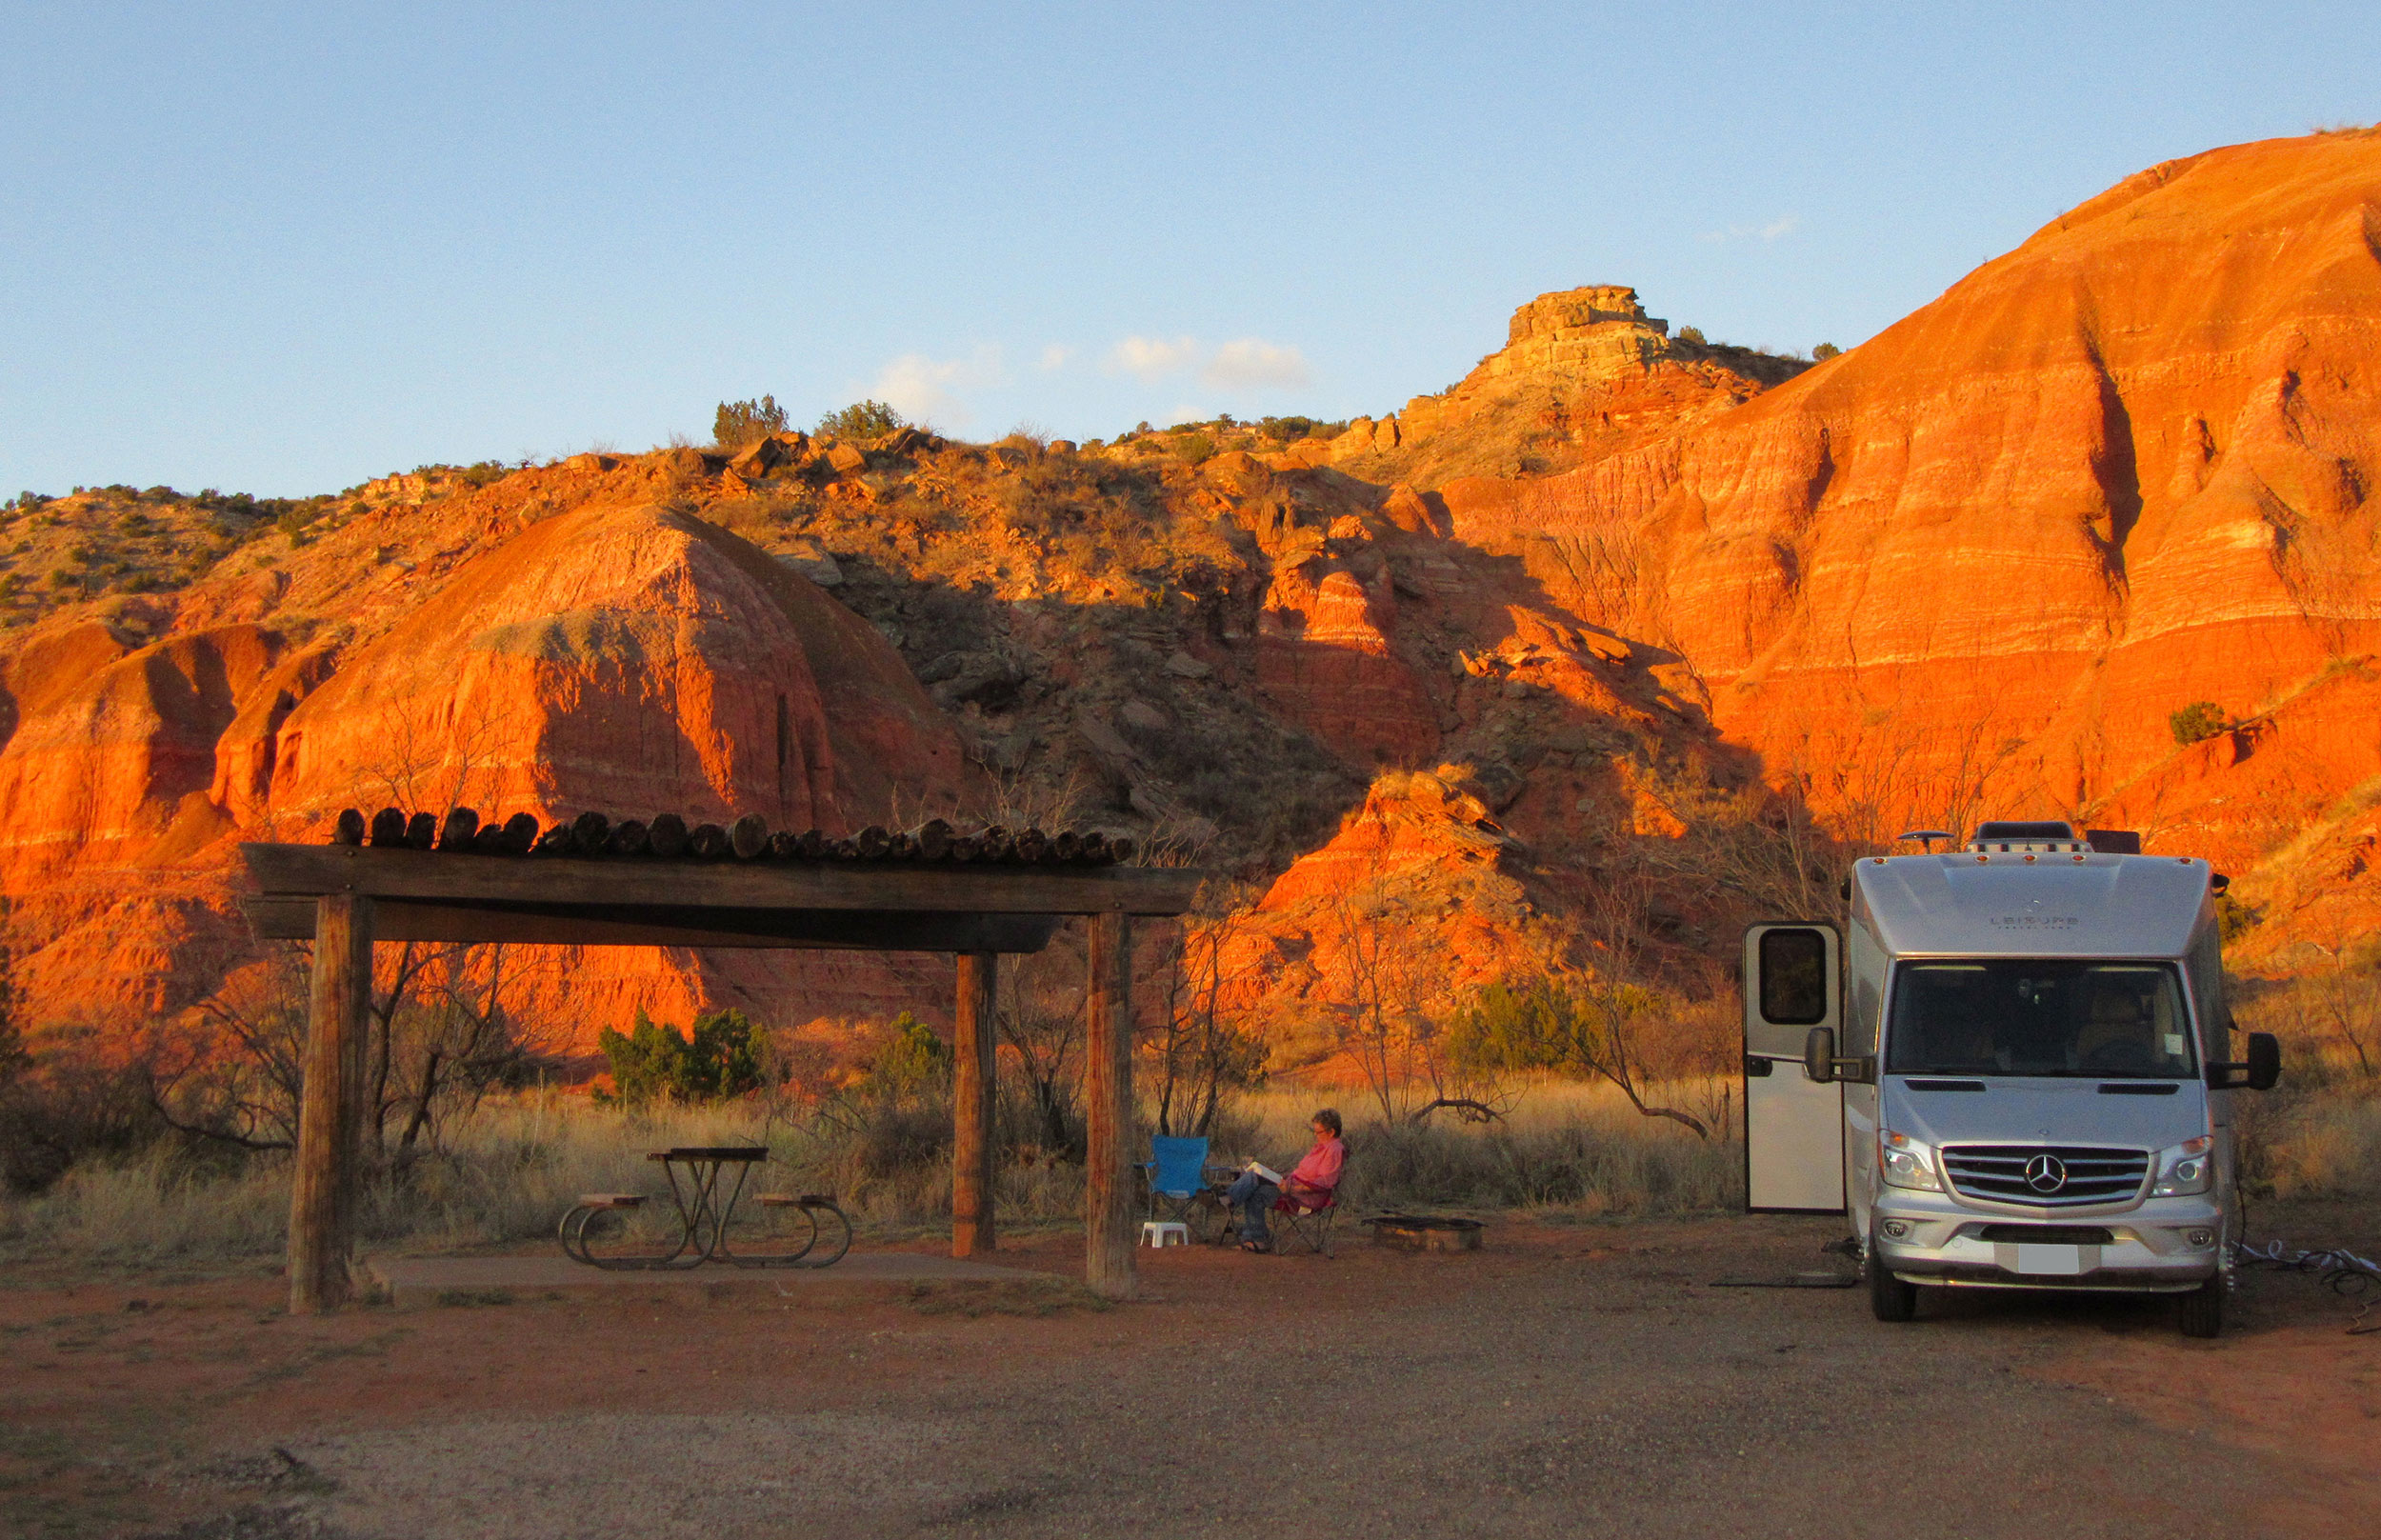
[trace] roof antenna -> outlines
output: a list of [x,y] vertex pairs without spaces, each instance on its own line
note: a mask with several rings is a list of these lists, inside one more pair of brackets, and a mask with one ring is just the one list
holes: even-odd
[[1905,831],[1899,837],[1899,841],[1920,841],[1925,853],[1931,853],[1931,843],[1936,840],[1950,842],[1952,836],[1950,832],[1938,830],[1924,829]]

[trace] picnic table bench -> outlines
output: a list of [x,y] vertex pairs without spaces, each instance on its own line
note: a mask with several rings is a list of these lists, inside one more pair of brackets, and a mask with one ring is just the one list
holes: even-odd
[[[574,1261],[607,1270],[689,1269],[710,1263],[750,1268],[831,1266],[847,1253],[851,1240],[850,1223],[831,1194],[755,1193],[760,1215],[742,1251],[730,1248],[727,1234],[753,1168],[770,1159],[765,1146],[676,1147],[647,1155],[663,1167],[677,1221],[675,1237],[655,1239],[640,1233],[631,1216],[647,1203],[649,1194],[622,1192],[586,1193],[561,1219],[557,1231],[563,1250]],[[732,1168],[733,1177],[722,1198],[722,1180]]]

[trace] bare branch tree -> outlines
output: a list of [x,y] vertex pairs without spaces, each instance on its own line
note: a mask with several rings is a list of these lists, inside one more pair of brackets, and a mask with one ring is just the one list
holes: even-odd
[[1228,962],[1233,944],[1248,929],[1254,894],[1243,885],[1211,884],[1202,890],[1193,911],[1164,948],[1151,989],[1161,1010],[1150,1047],[1155,1071],[1158,1132],[1208,1134],[1228,1090],[1252,1083],[1265,1059],[1265,1043],[1231,1006],[1232,984]]
[[178,1130],[252,1150],[293,1148],[296,1138],[311,958],[310,943],[270,944],[262,959],[240,972],[197,1008],[196,1020],[185,1028],[162,1027],[149,1035],[145,1048],[150,1100],[160,1118]]
[[995,999],[995,1015],[1001,1041],[1012,1050],[1029,1102],[1026,1112],[1036,1141],[1049,1154],[1075,1153],[1078,1146],[1074,1088],[1087,1024],[1084,953],[1076,927],[1070,922],[1044,951],[1015,958],[1004,969]]
[[1605,890],[1587,910],[1584,928],[1593,964],[1573,980],[1571,993],[1581,1009],[1566,1013],[1565,1046],[1574,1065],[1615,1087],[1641,1115],[1675,1121],[1707,1140],[1713,1129],[1703,1117],[1648,1100],[1652,1085],[1642,1037],[1662,1017],[1666,1001],[1639,981],[1644,971],[1648,915],[1655,885],[1649,870],[1632,864],[1608,870]]

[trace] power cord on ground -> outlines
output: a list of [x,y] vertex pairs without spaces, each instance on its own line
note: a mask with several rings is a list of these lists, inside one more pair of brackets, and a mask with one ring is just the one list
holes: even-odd
[[2347,1334],[2358,1335],[2381,1332],[2381,1321],[2366,1325],[2366,1317],[2381,1298],[2381,1265],[2343,1249],[2319,1250],[2291,1250],[2277,1239],[2261,1247],[2238,1240],[2231,1244],[2231,1259],[2236,1270],[2253,1267],[2319,1275],[2325,1286],[2341,1297],[2358,1302],[2356,1311],[2347,1329]]

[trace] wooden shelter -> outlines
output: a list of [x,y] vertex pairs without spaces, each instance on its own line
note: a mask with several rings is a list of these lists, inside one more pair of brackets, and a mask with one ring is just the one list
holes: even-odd
[[1039,951],[1068,915],[1090,920],[1086,1083],[1088,1158],[1085,1219],[1088,1285],[1109,1298],[1130,1298],[1135,1284],[1131,1130],[1130,919],[1181,914],[1190,905],[1201,872],[1108,864],[1095,836],[1001,840],[998,858],[980,858],[968,841],[894,841],[830,842],[813,857],[780,834],[774,853],[748,839],[710,859],[619,858],[600,825],[532,857],[470,837],[430,850],[421,832],[361,844],[361,818],[349,813],[334,845],[246,844],[241,850],[260,895],[247,904],[259,936],[315,942],[289,1246],[291,1311],[335,1309],[347,1299],[363,1123],[364,1056],[374,942],[513,943],[948,951],[958,958],[952,1252],[965,1258],[994,1248],[991,1128],[996,1038],[991,1010],[1000,954]]

